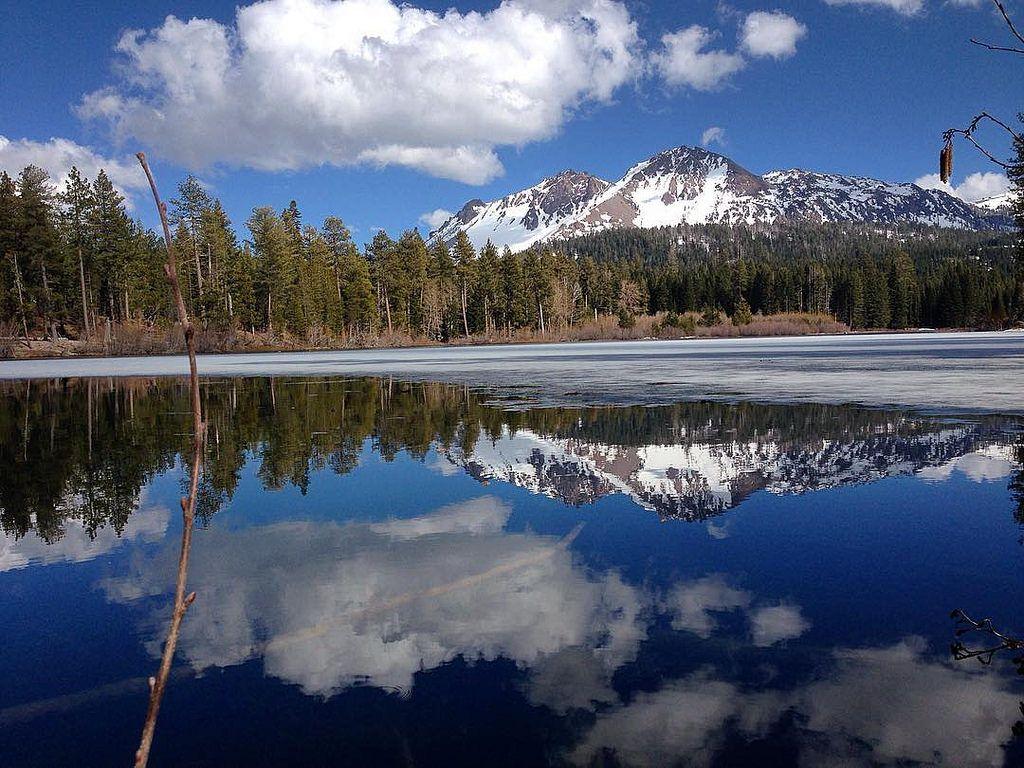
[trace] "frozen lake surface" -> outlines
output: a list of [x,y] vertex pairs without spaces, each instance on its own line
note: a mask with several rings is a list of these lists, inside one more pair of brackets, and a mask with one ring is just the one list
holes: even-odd
[[[774,338],[418,348],[289,353],[202,355],[200,371],[205,376],[389,376],[407,380],[457,383],[489,391],[498,397],[524,397],[537,404],[608,403],[660,404],[693,399],[787,402],[853,403],[872,407],[897,406],[938,413],[1024,413],[1024,332],[1000,333],[933,333]],[[0,379],[129,376],[178,376],[188,372],[185,357],[143,357],[0,362]]]

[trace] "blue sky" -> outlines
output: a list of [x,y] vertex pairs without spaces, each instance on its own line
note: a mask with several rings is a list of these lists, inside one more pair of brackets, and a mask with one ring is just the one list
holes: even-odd
[[[59,177],[69,162],[108,166],[147,224],[155,223],[130,156],[140,147],[149,153],[166,194],[190,168],[221,198],[240,232],[252,207],[267,204],[282,208],[296,198],[308,224],[334,213],[348,222],[360,243],[381,226],[395,234],[436,209],[457,210],[468,198],[496,198],[570,166],[615,180],[635,162],[670,146],[700,143],[707,128],[718,127],[725,138],[710,145],[755,172],[796,166],[910,182],[934,171],[943,128],[964,124],[982,108],[1009,118],[1024,108],[1024,70],[1012,54],[989,53],[968,43],[971,35],[1006,43],[1005,28],[987,0],[791,0],[786,1],[528,0],[411,3],[400,8],[385,0],[272,0],[236,11],[234,2],[2,2],[0,13],[0,167],[13,172],[30,159]],[[963,145],[957,152],[954,185],[974,174],[997,170]],[[977,176],[960,193],[998,189],[998,178]],[[1005,137],[990,131],[982,138],[999,154],[1008,152]]]

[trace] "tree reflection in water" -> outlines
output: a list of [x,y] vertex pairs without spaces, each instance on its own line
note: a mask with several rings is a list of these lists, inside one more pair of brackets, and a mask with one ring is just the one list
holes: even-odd
[[[409,384],[380,379],[310,380],[249,378],[204,380],[201,392],[209,426],[198,513],[205,522],[232,499],[247,461],[256,461],[258,478],[268,491],[293,486],[306,493],[312,476],[327,469],[342,475],[354,470],[366,445],[390,463],[401,452],[423,461],[435,447],[448,461],[482,481],[504,480],[577,506],[613,493],[624,493],[664,518],[699,520],[727,511],[758,489],[787,494],[874,480],[896,473],[938,469],[971,452],[1001,443],[1001,421],[945,422],[902,413],[822,405],[779,406],[698,402],[659,407],[550,408],[512,411],[486,404],[485,398],[462,387],[440,384]],[[48,543],[60,538],[69,522],[76,521],[92,536],[105,526],[120,534],[137,505],[141,490],[156,476],[175,467],[188,452],[190,433],[186,383],[170,380],[90,380],[2,383],[4,398],[0,411],[0,526],[18,538],[31,531]],[[1024,506],[1024,481],[1019,471],[1010,482]]]

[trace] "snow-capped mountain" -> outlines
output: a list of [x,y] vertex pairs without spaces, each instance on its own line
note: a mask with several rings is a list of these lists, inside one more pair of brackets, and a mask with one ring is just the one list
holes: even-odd
[[496,441],[481,439],[468,454],[455,445],[442,455],[481,482],[504,481],[577,507],[609,495],[622,494],[664,519],[701,520],[733,508],[752,493],[761,489],[776,494],[791,494],[874,481],[885,477],[918,473],[928,477],[941,476],[969,456],[977,463],[989,458],[1007,464],[1010,451],[992,443],[973,425],[943,427],[929,432],[878,431],[853,440],[818,440],[800,444],[770,439],[732,442],[695,442],[664,445],[620,446],[577,439],[546,436],[530,430],[504,431]]
[[454,241],[460,229],[465,229],[477,248],[489,239],[498,247],[510,246],[514,249],[526,248],[530,244],[554,236],[563,225],[586,211],[592,201],[610,186],[609,182],[584,172],[566,170],[527,189],[489,203],[477,199],[470,201],[454,216],[449,219],[430,235],[450,243]]
[[977,201],[973,204],[978,208],[988,211],[1007,214],[1011,214],[1014,200],[1014,191],[1008,191],[1001,194],[989,197]]
[[586,173],[565,171],[530,188],[489,203],[474,199],[431,235],[452,242],[460,229],[464,230],[477,248],[487,241],[519,251],[546,239],[560,239],[612,228],[718,223],[770,225],[781,221],[858,222],[881,225],[911,224],[980,230],[998,227],[985,213],[941,190],[927,190],[913,184],[885,182],[861,177],[796,170],[774,171],[759,177],[723,155],[693,147],[678,147],[658,154],[631,167],[619,181],[610,183]]

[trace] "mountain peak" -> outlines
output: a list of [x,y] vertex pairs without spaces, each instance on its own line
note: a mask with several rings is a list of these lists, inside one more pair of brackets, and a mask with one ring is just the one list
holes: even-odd
[[497,247],[526,248],[531,244],[554,235],[563,222],[576,216],[609,187],[610,183],[588,172],[566,169],[533,186],[489,203],[478,200],[469,201],[461,210],[430,235],[448,242],[455,239],[459,230],[465,230],[478,249],[488,239]]
[[659,152],[631,167],[621,179],[613,184],[582,170],[565,169],[526,189],[491,202],[471,201],[432,235],[450,241],[463,229],[478,248],[487,240],[519,251],[543,240],[565,238],[613,228],[676,226],[682,224],[773,224],[781,220],[823,222],[854,222],[888,226],[910,224],[967,229],[989,229],[1005,226],[1004,217],[992,216],[999,203],[989,202],[990,210],[974,207],[940,190],[925,190],[911,184],[897,184],[864,177],[796,169],[756,175],[724,155],[701,147],[682,145]]

